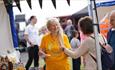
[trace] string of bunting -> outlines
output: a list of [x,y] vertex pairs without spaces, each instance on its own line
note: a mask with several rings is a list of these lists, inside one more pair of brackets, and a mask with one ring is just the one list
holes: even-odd
[[[20,2],[21,0],[3,0],[4,3],[7,10],[7,6],[11,5],[13,8],[13,1],[17,4],[16,5],[20,11],[21,12]],[[31,0],[26,0],[28,5],[29,5],[30,9],[32,9],[32,7]],[[51,0],[55,9],[56,9],[56,0]],[[42,6],[43,0],[38,0],[39,2],[40,7],[42,10]],[[66,0],[69,6],[70,6],[70,0]],[[57,0],[57,1],[58,1],[59,0]]]
[[21,0],[14,0],[16,4],[16,5],[20,11],[21,13],[20,1]]

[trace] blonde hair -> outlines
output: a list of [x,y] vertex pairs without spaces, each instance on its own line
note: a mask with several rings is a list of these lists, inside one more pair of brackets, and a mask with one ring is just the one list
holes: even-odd
[[[56,18],[50,18],[52,19],[48,19],[46,26],[47,26],[47,29],[51,23],[52,24],[57,24],[59,28],[59,32],[62,34],[63,34],[63,30],[58,19]],[[55,22],[56,23],[54,23],[54,22]]]
[[[58,32],[59,40],[62,41],[63,41],[63,30],[60,24],[59,19],[55,18],[50,18],[52,19],[48,19],[47,24],[46,23],[47,28],[51,25],[49,24],[57,24],[59,28],[59,34]],[[54,22],[55,22],[56,23],[54,23]]]
[[46,26],[48,27],[51,23],[52,25],[54,21],[55,22],[59,25],[60,25],[59,20],[56,18],[52,18],[48,19]]

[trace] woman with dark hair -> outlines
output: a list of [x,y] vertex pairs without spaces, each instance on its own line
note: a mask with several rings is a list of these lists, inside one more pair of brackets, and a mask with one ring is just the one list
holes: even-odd
[[113,10],[110,14],[110,20],[109,18],[111,27],[109,30],[108,35],[107,33],[107,37],[108,45],[109,43],[112,47],[114,52],[114,63],[110,70],[115,70],[115,10]]
[[38,30],[35,26],[36,22],[37,24],[37,20],[36,16],[31,16],[29,20],[30,20],[30,24],[25,28],[24,36],[26,41],[27,41],[28,53],[28,59],[27,63],[25,67],[26,67],[26,70],[29,70],[31,63],[32,65],[33,59],[34,61],[34,67],[37,69],[39,66],[39,62],[38,64],[39,60],[39,55],[38,57],[39,48],[38,48],[40,44],[38,44],[39,42]]
[[71,57],[76,59],[77,58],[81,57],[79,56],[83,56],[83,58],[84,70],[97,70],[97,65],[95,61],[94,61],[90,55],[90,54],[96,58],[96,51],[95,46],[96,48],[95,44],[95,40],[90,37],[90,36],[94,36],[93,31],[93,23],[92,19],[88,16],[81,18],[78,23],[78,27],[81,32],[85,35],[87,36],[87,38],[81,42],[80,46],[74,51],[72,51],[68,49],[63,46],[60,46],[64,49],[63,50],[65,53],[66,54]]

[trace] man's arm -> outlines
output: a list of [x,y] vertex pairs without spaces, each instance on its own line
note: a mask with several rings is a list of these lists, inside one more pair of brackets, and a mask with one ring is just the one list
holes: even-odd
[[27,42],[32,46],[33,46],[32,42],[29,40],[28,35],[29,34],[24,34],[24,37]]

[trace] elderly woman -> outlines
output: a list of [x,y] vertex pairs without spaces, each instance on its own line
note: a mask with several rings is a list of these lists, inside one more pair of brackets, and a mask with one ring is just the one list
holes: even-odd
[[79,30],[82,31],[83,34],[87,36],[87,38],[82,41],[80,46],[74,51],[72,51],[68,49],[63,46],[61,46],[66,54],[72,57],[73,58],[80,58],[78,57],[83,56],[84,62],[84,70],[97,70],[97,65],[93,58],[92,59],[91,55],[95,57],[96,59],[96,53],[95,44],[95,40],[89,36],[94,36],[93,31],[93,24],[91,23],[93,23],[91,18],[87,16],[82,18],[81,18],[78,23]]
[[109,70],[115,70],[115,10],[113,10],[110,14],[110,20],[109,18],[111,27],[108,33],[107,38],[108,43],[112,46],[114,53],[114,63],[111,69]]
[[41,50],[43,51],[46,56],[45,59],[46,66],[46,70],[70,70],[70,65],[68,61],[68,56],[63,52],[61,48],[62,44],[67,48],[71,48],[70,47],[69,41],[66,35],[64,34],[59,22],[58,19],[54,18],[50,19],[49,19],[47,23],[47,27],[49,31],[49,33],[43,37],[41,42],[40,49]]

